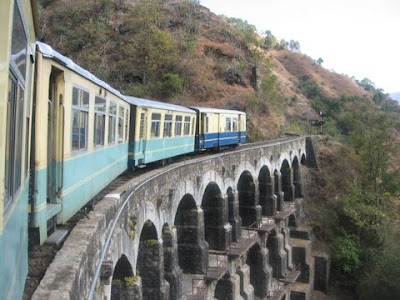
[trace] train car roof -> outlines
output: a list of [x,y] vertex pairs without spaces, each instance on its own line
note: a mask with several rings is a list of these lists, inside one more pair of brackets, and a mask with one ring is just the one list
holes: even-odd
[[57,61],[66,67],[77,73],[96,84],[104,88],[115,95],[125,100],[125,96],[105,82],[101,80],[91,73],[85,69],[81,67],[65,56],[55,50],[50,46],[44,43],[40,42],[36,42],[37,49],[44,57],[53,59]]
[[195,113],[195,111],[187,107],[182,106],[173,104],[167,103],[151,100],[143,99],[135,97],[129,96],[125,96],[126,99],[130,104],[135,105],[141,107],[145,107],[161,109],[178,111],[190,113]]
[[196,110],[200,112],[201,113],[215,113],[232,114],[237,114],[246,115],[246,113],[241,111],[235,110],[219,109],[215,108],[201,107],[191,107],[191,108]]

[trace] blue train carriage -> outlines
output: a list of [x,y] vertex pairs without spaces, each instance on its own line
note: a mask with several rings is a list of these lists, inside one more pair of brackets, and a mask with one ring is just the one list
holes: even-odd
[[40,243],[45,241],[49,232],[55,224],[63,224],[107,185],[127,168],[128,137],[130,108],[123,95],[46,44],[37,42],[37,67],[34,120],[35,124],[33,135],[34,143],[32,149],[34,160],[32,176],[32,195],[30,201],[30,224],[32,236],[36,236]]
[[229,147],[234,147],[242,143],[246,142],[246,113],[240,111],[232,110],[198,107],[192,107],[198,114],[198,132],[196,138],[196,151],[202,151],[212,149],[218,150]]
[[35,51],[35,41],[38,34],[37,9],[37,1],[21,0],[0,0],[0,66],[0,127],[0,299],[21,299],[28,270],[28,208],[30,136],[32,120],[31,116]]
[[133,169],[137,167],[141,167],[147,164],[158,161],[163,162],[171,158],[181,155],[194,152],[196,117],[196,112],[186,107],[155,101],[148,100],[132,97],[126,97],[127,101],[131,104],[131,110],[132,114],[130,126],[132,128],[129,141],[129,168]]

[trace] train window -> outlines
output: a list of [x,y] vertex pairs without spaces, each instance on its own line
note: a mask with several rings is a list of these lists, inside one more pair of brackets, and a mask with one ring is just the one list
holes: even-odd
[[145,113],[141,113],[140,124],[139,135],[139,139],[143,139],[144,135],[144,131],[145,117]]
[[161,114],[157,113],[153,113],[152,115],[151,124],[151,137],[159,137],[160,135],[160,128],[161,118]]
[[17,78],[10,72],[8,92],[7,115],[6,147],[5,176],[5,198],[4,207],[7,208],[20,188],[21,182],[21,171],[22,149],[22,143],[23,109],[23,96],[24,92],[22,88],[18,83]]
[[167,114],[165,115],[164,124],[164,137],[171,137],[172,135],[172,124],[173,116],[171,114]]
[[205,118],[205,133],[208,133],[209,131],[209,118],[207,115]]
[[17,1],[16,0],[14,5],[13,22],[12,34],[11,59],[11,64],[16,71],[18,71],[19,75],[22,76],[23,81],[25,81],[26,73],[27,45],[28,41],[24,26],[23,20],[20,13],[19,8]]
[[96,146],[100,145],[104,145],[105,129],[106,107],[106,100],[100,97],[96,96],[95,99],[95,105],[94,110],[95,108],[94,125],[94,145]]
[[225,132],[230,132],[231,130],[231,118],[226,118],[226,123]]
[[122,143],[123,141],[123,135],[124,125],[125,109],[123,107],[119,107],[118,125],[118,143]]
[[178,115],[177,115],[175,119],[175,136],[181,136],[182,134],[182,116]]
[[[5,165],[5,197],[4,206],[5,212],[20,189],[23,164],[22,158],[23,154],[23,129],[25,117],[24,113],[25,107],[24,96],[26,73],[27,48],[28,42],[27,36],[17,0],[14,2],[11,47],[11,55],[9,63],[10,68],[8,90],[8,98],[6,110],[6,137],[5,154],[6,158]],[[28,144],[24,146],[26,158],[28,155],[27,148]],[[29,134],[29,129],[25,134]],[[27,119],[29,122],[29,114]]]
[[233,123],[233,130],[234,132],[238,131],[238,119],[237,118],[233,118],[232,125]]
[[73,89],[72,114],[72,151],[82,150],[87,148],[88,124],[89,98],[89,93],[75,87]]
[[192,133],[190,134],[194,135],[195,133],[195,118],[192,118]]
[[112,102],[110,102],[109,113],[109,119],[108,138],[108,143],[111,144],[115,143],[116,127],[117,110],[117,106],[116,103]]
[[189,135],[190,133],[190,118],[189,116],[185,116],[184,123],[184,135]]

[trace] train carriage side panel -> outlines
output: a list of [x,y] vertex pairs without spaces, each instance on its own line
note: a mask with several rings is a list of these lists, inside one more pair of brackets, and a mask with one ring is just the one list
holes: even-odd
[[245,125],[245,113],[239,111],[222,109],[208,108],[195,107],[192,109],[196,110],[200,117],[199,124],[199,133],[197,137],[197,150],[217,149],[229,146],[235,146],[240,143],[245,142],[246,138]]
[[125,102],[121,95],[86,71],[81,68],[46,45],[38,43],[38,61],[40,69],[37,80],[36,105],[36,131],[34,183],[34,193],[32,197],[31,227],[38,230],[40,244],[47,239],[47,225],[53,222],[64,223],[117,176],[126,169],[128,147],[127,138],[129,111],[129,104]]
[[0,66],[0,127],[0,255],[0,299],[21,299],[28,270],[28,210],[30,133],[32,127],[31,118],[34,66],[35,41],[37,34],[37,29],[35,10],[38,1],[20,0],[1,0],[0,5]]
[[131,160],[130,165],[139,166],[158,161],[161,161],[181,155],[194,152],[196,112],[181,106],[155,101],[148,100],[131,97],[126,97],[130,101],[132,106],[137,106],[136,121],[135,140],[130,142],[130,149],[135,149]]

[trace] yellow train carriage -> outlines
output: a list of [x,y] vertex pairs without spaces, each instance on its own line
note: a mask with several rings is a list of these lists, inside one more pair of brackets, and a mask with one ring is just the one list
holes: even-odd
[[28,270],[28,219],[29,161],[32,99],[34,67],[35,41],[38,33],[37,20],[37,2],[25,0],[0,0],[0,7],[0,157],[0,299],[21,299]]
[[37,42],[37,62],[35,104],[35,122],[34,143],[32,152],[34,157],[34,171],[32,175],[32,185],[34,192],[30,200],[31,209],[30,220],[30,227],[34,229],[41,242],[45,241],[52,224],[65,222],[89,201],[108,184],[127,168],[128,137],[130,108],[128,104],[120,93],[47,45]]

